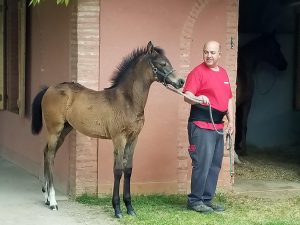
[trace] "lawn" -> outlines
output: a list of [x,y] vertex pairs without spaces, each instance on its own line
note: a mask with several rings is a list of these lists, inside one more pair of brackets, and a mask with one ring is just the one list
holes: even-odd
[[[226,207],[226,211],[221,213],[202,214],[192,211],[186,209],[186,195],[135,195],[132,197],[133,205],[135,208],[137,216],[133,217],[126,214],[126,210],[123,206],[124,217],[118,221],[122,224],[139,225],[145,224],[158,225],[191,225],[195,224],[199,225],[203,224],[208,225],[245,225],[249,224],[262,225],[300,225],[300,192],[298,197],[282,200],[275,200],[242,196],[232,193],[228,193],[224,194],[218,194],[216,197],[217,202],[223,203]],[[111,206],[111,196],[102,196],[98,198],[93,196],[83,195],[75,200],[81,203],[91,205],[100,205],[108,215],[113,217],[113,210]]]

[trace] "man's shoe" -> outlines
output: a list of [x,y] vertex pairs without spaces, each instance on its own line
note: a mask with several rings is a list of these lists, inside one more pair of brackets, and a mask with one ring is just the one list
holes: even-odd
[[204,213],[210,213],[214,211],[212,208],[206,205],[202,202],[201,203],[193,205],[192,205],[188,203],[187,207],[189,210],[193,210],[197,212]]
[[210,202],[205,202],[204,204],[209,207],[213,209],[213,211],[217,212],[221,212],[225,211],[224,205],[223,207],[222,205]]

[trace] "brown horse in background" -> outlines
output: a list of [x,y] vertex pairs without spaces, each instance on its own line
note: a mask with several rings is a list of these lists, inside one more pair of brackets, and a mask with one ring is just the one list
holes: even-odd
[[251,107],[252,99],[254,91],[255,85],[255,80],[254,73],[259,63],[265,62],[271,65],[277,69],[281,71],[285,70],[288,64],[281,50],[280,46],[275,37],[275,33],[273,31],[272,33],[264,34],[246,44],[239,49],[238,54],[237,86],[236,114],[236,127],[235,150],[238,155],[246,155],[247,151],[246,141],[247,127],[248,118]]
[[124,190],[123,199],[127,209],[127,213],[131,215],[136,215],[131,203],[130,180],[132,172],[132,162],[134,150],[137,142],[138,136],[144,124],[144,110],[147,100],[149,91],[151,84],[155,81],[161,82],[165,85],[171,85],[177,89],[181,88],[184,84],[184,80],[177,77],[174,72],[173,68],[162,49],[155,48],[150,41],[146,48],[136,50],[121,63],[112,81],[112,87],[99,91],[95,91],[87,88],[77,83],[62,83],[45,89],[38,93],[34,100],[32,107],[32,133],[37,134],[40,132],[44,123],[47,130],[47,144],[44,150],[44,175],[45,181],[43,189],[45,196],[45,202],[53,211],[58,209],[55,197],[55,192],[53,182],[53,168],[55,155],[62,144],[67,134],[74,129],[87,136],[96,138],[111,139],[114,147],[114,183],[112,200],[112,204],[117,218],[122,218],[122,213],[120,207],[119,185],[123,173],[124,175]]

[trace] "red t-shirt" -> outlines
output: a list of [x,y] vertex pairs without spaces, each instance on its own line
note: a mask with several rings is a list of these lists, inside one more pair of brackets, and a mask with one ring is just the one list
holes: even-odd
[[[215,71],[208,68],[204,62],[196,67],[188,74],[183,91],[184,92],[188,91],[192,93],[196,96],[204,95],[208,97],[212,108],[216,109],[223,112],[227,111],[229,99],[232,98],[232,94],[228,76],[224,68],[219,66],[219,71]],[[205,129],[209,129],[213,130],[214,128],[212,123],[201,121],[194,121],[195,124],[200,127]],[[221,123],[222,124],[215,124],[217,129],[223,129],[225,124]]]

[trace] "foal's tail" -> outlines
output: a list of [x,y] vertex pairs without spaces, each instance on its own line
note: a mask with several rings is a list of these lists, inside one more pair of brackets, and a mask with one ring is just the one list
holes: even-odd
[[42,110],[41,103],[44,95],[48,88],[49,87],[46,87],[40,91],[36,96],[32,104],[32,121],[31,128],[32,134],[36,135],[39,134],[43,126]]

